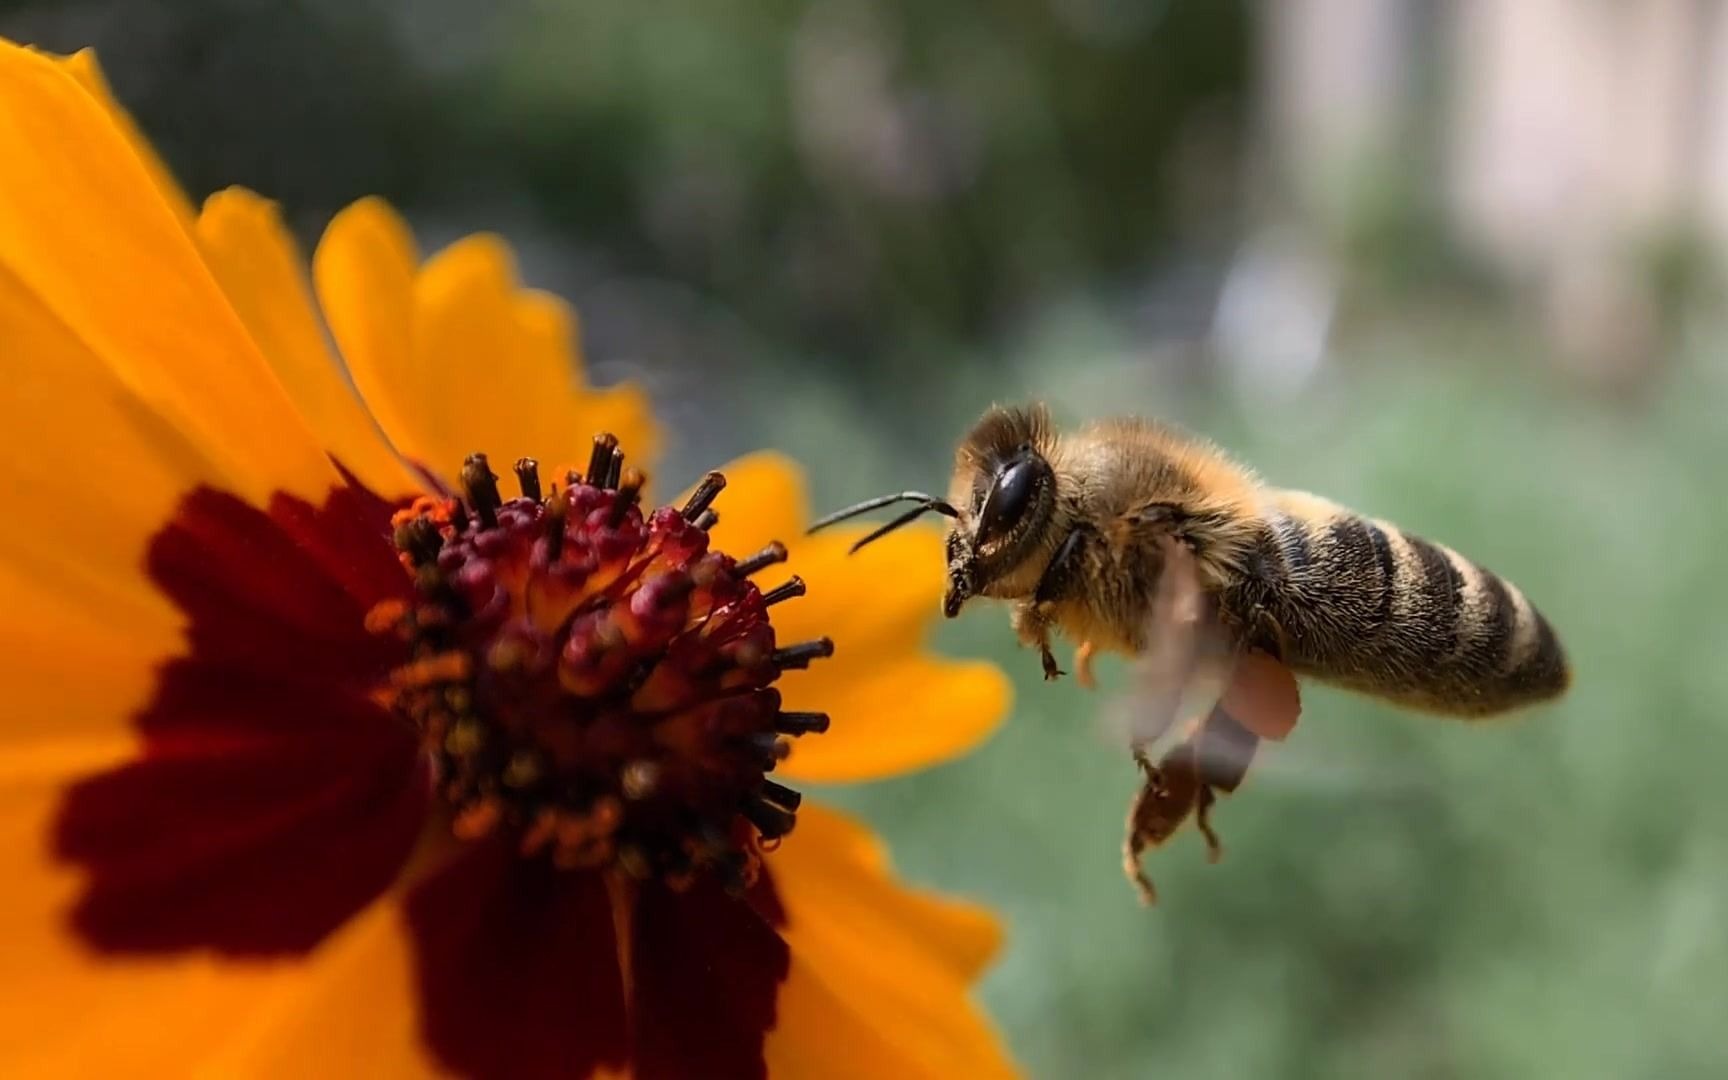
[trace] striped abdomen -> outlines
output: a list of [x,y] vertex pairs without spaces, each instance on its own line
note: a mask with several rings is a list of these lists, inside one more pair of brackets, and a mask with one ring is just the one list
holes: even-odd
[[1465,716],[1482,716],[1551,699],[1566,690],[1570,676],[1563,650],[1549,623],[1515,586],[1448,549],[1405,533],[1386,522],[1364,518],[1330,502],[1297,492],[1273,493],[1258,554],[1259,587],[1250,587],[1251,597],[1279,627],[1284,662],[1299,673],[1423,709]]

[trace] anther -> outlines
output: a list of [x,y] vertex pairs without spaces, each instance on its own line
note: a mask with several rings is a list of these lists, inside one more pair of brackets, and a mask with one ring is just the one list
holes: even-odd
[[807,591],[804,581],[795,575],[787,581],[762,595],[763,606],[772,606],[788,599],[804,596]]
[[607,472],[604,481],[600,486],[607,490],[617,489],[620,483],[624,460],[623,451],[614,447],[608,466]]
[[514,468],[523,497],[538,502],[542,497],[542,490],[538,474],[538,463],[534,458],[524,457],[516,461]]
[[497,488],[497,477],[491,472],[485,453],[470,454],[464,463],[460,477],[465,496],[476,512],[483,528],[490,529],[497,526],[496,511],[502,501]]
[[788,556],[786,547],[780,541],[774,541],[757,553],[735,564],[735,572],[741,577],[747,577],[769,566],[784,562]]
[[608,526],[615,528],[622,522],[627,512],[636,503],[646,479],[640,471],[632,467],[623,471],[620,478],[617,495],[611,507],[608,518]]
[[796,820],[794,812],[770,801],[758,794],[754,794],[741,801],[740,810],[765,840],[774,840],[786,835],[792,830]]
[[774,732],[754,732],[742,737],[742,741],[758,754],[761,767],[765,772],[773,770],[777,764],[788,756],[791,748],[789,743]]
[[834,645],[830,638],[824,637],[816,640],[801,643],[776,650],[772,655],[772,663],[781,669],[805,669],[813,659],[826,658],[833,655]]
[[605,480],[611,467],[612,458],[618,444],[617,437],[609,433],[602,433],[594,437],[592,453],[586,475],[586,481],[590,486],[605,487]]
[[531,752],[519,750],[510,757],[502,775],[502,780],[506,786],[519,789],[530,787],[540,779],[545,771],[537,755]]
[[692,523],[696,529],[707,531],[720,521],[718,513],[711,508],[702,512]]
[[828,714],[820,712],[782,711],[777,716],[775,722],[775,730],[786,735],[820,734],[827,731],[830,725],[830,718]]
[[416,518],[397,527],[394,532],[394,542],[398,549],[407,554],[415,567],[429,566],[435,561],[442,546],[442,539],[436,526],[427,518]]
[[800,806],[802,797],[800,792],[768,779],[763,779],[761,786],[761,794],[775,803],[789,810],[796,811]]
[[688,521],[695,522],[710,507],[714,500],[726,486],[726,478],[721,472],[711,471],[705,475],[681,511],[682,516]]

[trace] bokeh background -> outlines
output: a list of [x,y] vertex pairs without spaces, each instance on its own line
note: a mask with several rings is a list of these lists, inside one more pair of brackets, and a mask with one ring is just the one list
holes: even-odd
[[1102,693],[1042,683],[998,611],[981,608],[940,632],[946,648],[997,657],[1018,681],[1016,715],[986,749],[961,763],[867,789],[832,793],[884,830],[909,876],[995,905],[1013,938],[981,992],[1028,1069],[1037,1077],[1672,1077],[1728,1075],[1728,580],[1718,554],[1727,523],[1728,374],[1721,266],[1728,249],[1728,15],[1715,0],[822,0],[458,3],[453,0],[114,0],[24,4],[0,1],[0,34],[63,49],[95,44],[116,88],[195,195],[240,182],[281,200],[305,240],[354,196],[380,192],[407,211],[428,249],[474,229],[497,229],[517,245],[526,278],[577,303],[595,376],[647,382],[675,433],[663,474],[683,479],[732,454],[773,444],[807,461],[819,505],[944,481],[953,438],[990,401],[1044,397],[1065,420],[1129,410],[1167,416],[1227,443],[1276,483],[1318,490],[1467,551],[1520,583],[1562,630],[1579,672],[1569,701],[1511,725],[1446,725],[1312,687],[1298,736],[1272,751],[1217,816],[1229,854],[1212,867],[1191,835],[1153,859],[1165,903],[1143,911],[1118,870],[1118,842],[1136,774],[1099,722],[1123,669],[1107,662]]

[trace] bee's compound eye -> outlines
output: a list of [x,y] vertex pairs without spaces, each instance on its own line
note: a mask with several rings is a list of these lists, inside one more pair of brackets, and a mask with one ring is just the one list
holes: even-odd
[[1036,485],[1038,472],[1037,463],[1031,459],[1021,459],[1010,464],[994,481],[979,516],[978,537],[980,541],[988,541],[1011,531],[1025,513]]

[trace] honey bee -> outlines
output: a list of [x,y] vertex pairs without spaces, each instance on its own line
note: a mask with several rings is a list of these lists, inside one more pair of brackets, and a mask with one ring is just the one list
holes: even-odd
[[[1044,406],[989,409],[959,444],[947,499],[909,491],[866,501],[818,520],[811,531],[887,506],[910,502],[911,507],[854,544],[854,551],[930,512],[950,518],[944,613],[951,618],[974,596],[1008,601],[1020,642],[1038,651],[1046,679],[1063,676],[1050,642],[1058,632],[1076,643],[1075,670],[1082,685],[1092,686],[1091,658],[1100,651],[1133,656],[1137,715],[1128,741],[1145,780],[1129,811],[1123,868],[1149,904],[1157,894],[1140,866],[1143,851],[1163,845],[1193,816],[1215,861],[1222,851],[1208,815],[1218,796],[1238,789],[1262,739],[1283,740],[1301,711],[1297,675],[1359,692],[1415,711],[1472,719],[1499,715],[1558,698],[1570,684],[1569,664],[1552,626],[1516,586],[1451,550],[1312,494],[1270,487],[1211,443],[1166,424],[1135,419],[1104,420],[1059,434]],[[1154,763],[1148,749],[1182,718],[1198,692],[1201,702],[1175,745]]]

